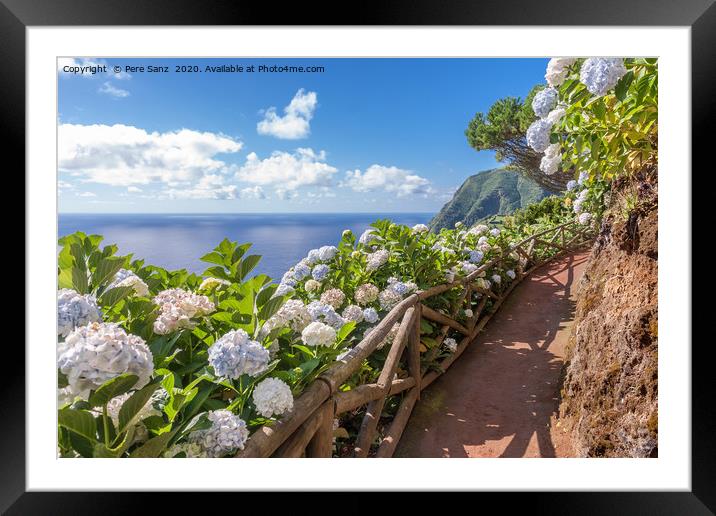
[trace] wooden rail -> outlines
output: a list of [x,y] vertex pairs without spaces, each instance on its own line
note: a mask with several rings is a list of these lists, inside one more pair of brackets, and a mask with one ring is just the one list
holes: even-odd
[[[331,457],[333,444],[333,420],[340,414],[367,406],[354,447],[354,457],[367,457],[375,445],[375,457],[389,457],[393,454],[422,390],[443,374],[474,340],[516,285],[536,268],[557,257],[590,242],[594,232],[574,220],[534,234],[514,245],[500,256],[488,261],[466,277],[410,295],[394,307],[342,360],[338,361],[311,383],[295,401],[293,410],[271,426],[263,426],[252,434],[245,447],[235,457]],[[400,325],[377,380],[346,391],[338,390],[377,348],[398,321]],[[514,263],[516,278],[507,286],[492,284],[488,290],[478,286],[478,280],[491,268],[508,260]],[[435,344],[421,359],[420,346],[421,318],[441,325]],[[376,433],[387,398],[402,395],[397,412],[381,439]],[[427,305],[431,298],[453,289],[461,289],[448,315]],[[456,350],[437,364],[432,364],[451,330],[462,335]],[[466,308],[471,308],[474,314],[463,323],[455,319]],[[407,377],[397,378],[397,370],[401,361],[407,365]]]

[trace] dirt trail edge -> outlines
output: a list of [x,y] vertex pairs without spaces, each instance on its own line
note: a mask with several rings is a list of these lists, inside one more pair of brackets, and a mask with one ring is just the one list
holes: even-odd
[[561,371],[570,328],[574,317],[577,282],[581,277],[589,255],[588,250],[562,257],[538,269],[517,286],[482,332],[448,371],[423,392],[395,453],[395,457],[567,457],[574,456],[568,435],[561,430],[557,420]]

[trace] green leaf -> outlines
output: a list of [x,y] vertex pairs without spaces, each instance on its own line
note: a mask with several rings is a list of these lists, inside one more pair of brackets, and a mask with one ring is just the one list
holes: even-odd
[[58,425],[67,429],[93,442],[96,441],[97,430],[95,418],[90,412],[66,408],[58,411]]
[[128,426],[133,423],[133,421],[142,408],[143,408],[160,385],[157,383],[152,383],[137,391],[130,396],[124,403],[120,409],[119,414],[119,423],[117,431],[120,434],[125,431]]
[[94,451],[93,456],[97,458],[120,458],[132,442],[134,438],[135,429],[131,426],[125,434],[121,442],[114,448],[105,446],[104,443],[96,443],[94,446]]
[[113,280],[117,272],[122,268],[126,261],[124,257],[119,257],[111,256],[102,259],[98,264],[93,274],[92,280],[95,287],[97,287]]
[[88,286],[89,284],[86,270],[76,266],[73,266],[71,270],[72,282],[72,286],[78,293],[83,294],[88,293]]
[[120,301],[124,299],[135,291],[132,286],[124,286],[122,287],[115,287],[105,291],[99,298],[99,302],[101,306],[113,306]]
[[69,436],[69,440],[73,449],[83,457],[88,458],[92,458],[94,455],[94,444],[92,444],[96,442],[96,439],[89,440],[86,438],[74,432],[68,432]]
[[225,263],[225,260],[223,255],[215,251],[206,254],[200,258],[200,260],[209,263],[213,263],[221,266],[226,265],[230,265]]
[[[280,309],[284,302],[284,297],[277,297],[268,300],[259,310],[259,317],[263,320],[268,320],[272,316]],[[258,303],[258,297],[257,300]]]
[[143,445],[133,451],[130,455],[131,458],[156,458],[163,452],[167,445],[178,429],[176,429],[169,432],[166,432],[150,439]]
[[254,269],[261,259],[261,255],[249,255],[241,261],[236,278],[239,283]]
[[196,396],[188,403],[184,412],[184,418],[189,419],[195,415],[200,409],[204,403],[217,387],[215,384],[209,383],[197,392]]
[[346,339],[355,328],[357,322],[351,321],[342,326],[340,330],[338,331],[337,336],[337,342],[341,342]]
[[127,392],[135,385],[138,380],[138,376],[131,374],[123,374],[105,382],[95,391],[90,395],[88,401],[90,406],[97,407],[105,405],[113,398]]

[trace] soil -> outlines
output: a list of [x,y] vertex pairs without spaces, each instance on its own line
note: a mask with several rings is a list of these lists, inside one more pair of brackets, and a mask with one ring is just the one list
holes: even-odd
[[[570,429],[575,455],[583,457],[655,457],[658,452],[658,372],[657,368],[658,328],[657,282],[658,262],[658,236],[656,171],[650,174],[644,173],[632,180],[615,183],[611,197],[611,214],[605,218],[580,284],[574,328],[570,339],[560,411],[564,425]],[[628,212],[623,205],[626,195],[637,196],[639,201]]]
[[586,267],[589,251],[583,251],[551,262],[537,270],[516,287],[478,337],[444,375],[423,391],[395,453],[395,457],[566,457],[575,455],[570,438],[557,418],[561,375],[566,348],[570,336],[576,301],[575,285]]

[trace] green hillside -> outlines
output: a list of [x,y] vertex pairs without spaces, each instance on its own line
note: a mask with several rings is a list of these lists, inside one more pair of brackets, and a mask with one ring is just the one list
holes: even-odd
[[499,168],[481,172],[469,177],[455,193],[453,197],[430,222],[431,229],[452,228],[456,222],[461,221],[467,225],[473,224],[480,220],[493,215],[505,215],[525,206],[538,201],[551,194],[530,179],[514,171]]

